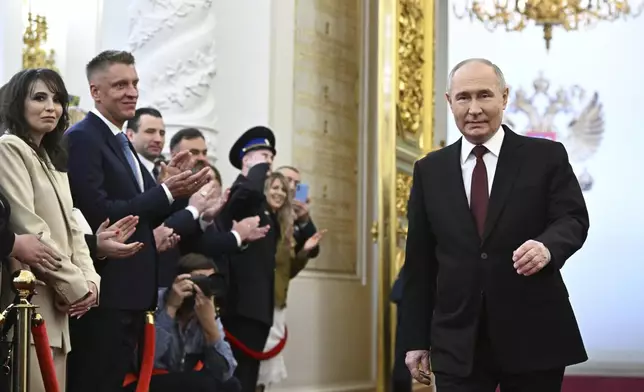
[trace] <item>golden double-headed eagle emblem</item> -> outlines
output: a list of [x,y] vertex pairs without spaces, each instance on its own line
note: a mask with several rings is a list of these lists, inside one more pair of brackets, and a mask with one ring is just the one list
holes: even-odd
[[527,136],[545,138],[558,141],[564,145],[583,191],[591,190],[594,180],[587,169],[587,164],[598,150],[602,142],[605,126],[602,108],[597,91],[591,94],[589,98],[585,90],[577,85],[567,88],[560,88],[554,94],[550,93],[550,82],[541,75],[533,83],[534,91],[530,95],[523,88],[518,88],[511,96],[508,108],[505,115],[504,122],[518,132]]

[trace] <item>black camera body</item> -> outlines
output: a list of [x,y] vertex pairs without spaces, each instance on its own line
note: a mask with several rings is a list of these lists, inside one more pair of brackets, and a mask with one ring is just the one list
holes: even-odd
[[196,275],[189,278],[193,283],[197,285],[205,296],[209,297],[214,296],[216,299],[224,297],[227,289],[226,281],[223,275],[217,274],[213,274],[209,275]]

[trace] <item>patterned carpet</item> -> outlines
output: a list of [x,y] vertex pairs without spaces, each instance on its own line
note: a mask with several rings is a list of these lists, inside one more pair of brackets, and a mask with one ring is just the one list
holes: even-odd
[[644,392],[644,378],[599,377],[583,376],[568,376],[564,378],[564,382],[562,392]]

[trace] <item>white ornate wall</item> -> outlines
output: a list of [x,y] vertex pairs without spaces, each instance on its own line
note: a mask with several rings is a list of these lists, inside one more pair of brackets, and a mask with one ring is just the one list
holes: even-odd
[[183,127],[196,127],[203,131],[207,138],[211,159],[215,160],[217,135],[215,128],[216,118],[216,105],[213,85],[217,69],[216,42],[214,33],[216,25],[215,11],[212,0],[135,0],[130,2],[128,10],[129,22],[129,33],[127,37],[127,48],[135,55],[140,79],[140,90],[139,106],[151,106],[160,110],[164,117],[168,134],[166,141],[166,148],[173,133]]
[[22,4],[18,1],[0,1],[0,84],[4,84],[15,73],[20,70],[22,61],[22,38],[23,30],[21,14],[22,10]]

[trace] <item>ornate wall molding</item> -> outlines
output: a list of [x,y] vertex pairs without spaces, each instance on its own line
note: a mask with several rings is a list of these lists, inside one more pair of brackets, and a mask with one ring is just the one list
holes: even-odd
[[211,83],[216,73],[216,60],[215,43],[211,42],[193,52],[191,56],[176,61],[172,64],[166,66],[155,75],[147,87],[153,89],[152,105],[161,110],[184,110],[194,106],[207,99],[206,95],[210,92]]
[[129,50],[137,57],[137,70],[140,78],[139,89],[139,107],[150,106],[157,108],[162,112],[168,133],[166,137],[166,147],[173,133],[182,128],[193,127],[200,129],[205,134],[212,162],[216,160],[214,156],[217,132],[215,128],[216,118],[213,84],[217,71],[217,61],[215,35],[215,11],[212,0],[135,0],[130,7],[130,29],[128,37]]
[[174,30],[181,20],[188,18],[191,14],[206,12],[211,9],[213,0],[141,0],[132,2],[130,10],[130,33],[128,39],[129,48],[133,51],[140,49],[153,40],[156,35],[165,30]]

